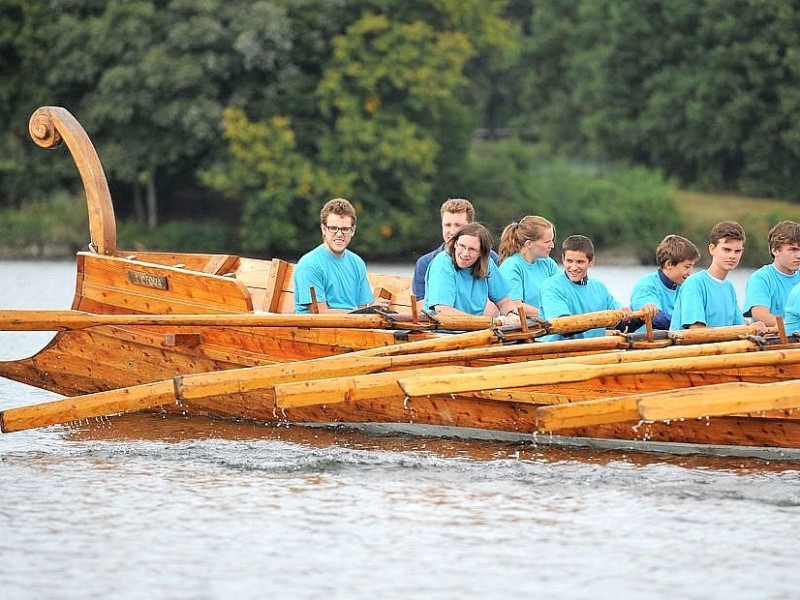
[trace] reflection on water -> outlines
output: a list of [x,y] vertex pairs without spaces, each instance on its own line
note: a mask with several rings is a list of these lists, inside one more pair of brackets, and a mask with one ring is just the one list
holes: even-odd
[[[649,598],[795,598],[800,581],[796,561],[798,511],[800,507],[800,464],[735,459],[657,456],[637,453],[538,447],[527,444],[367,435],[340,429],[265,426],[203,419],[166,418],[154,413],[95,421],[82,425],[0,435],[0,587],[4,598],[375,598],[548,597]],[[45,401],[53,396],[0,379],[0,408]],[[70,292],[56,307],[69,305],[74,266],[61,264]],[[36,263],[26,263],[25,278],[62,277],[53,273],[37,274]],[[621,270],[609,284],[627,285],[636,277]],[[32,307],[35,299],[16,299],[13,306]],[[35,351],[26,337],[17,349]]]

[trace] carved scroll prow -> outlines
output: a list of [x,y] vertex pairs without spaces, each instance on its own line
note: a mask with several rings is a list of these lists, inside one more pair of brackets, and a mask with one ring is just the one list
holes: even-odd
[[106,177],[95,148],[83,128],[68,110],[60,107],[41,107],[34,112],[29,122],[29,133],[36,144],[45,148],[53,148],[65,142],[72,156],[81,177],[86,194],[91,244],[97,253],[105,255],[113,255],[116,251],[116,226],[113,206]]

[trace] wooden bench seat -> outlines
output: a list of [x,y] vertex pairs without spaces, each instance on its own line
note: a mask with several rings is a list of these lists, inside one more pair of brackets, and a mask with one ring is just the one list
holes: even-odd
[[[246,285],[253,300],[253,305],[256,310],[277,313],[294,313],[293,264],[280,259],[273,260],[240,258],[238,264],[235,277]],[[369,282],[373,292],[383,289],[383,295],[390,294],[392,300],[391,309],[405,314],[411,312],[411,278],[397,275],[368,274]]]

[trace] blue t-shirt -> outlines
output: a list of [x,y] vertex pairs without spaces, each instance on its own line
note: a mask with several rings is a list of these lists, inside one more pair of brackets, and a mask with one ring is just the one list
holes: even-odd
[[[623,307],[621,303],[615,300],[603,283],[598,280],[586,277],[579,283],[572,282],[563,272],[549,278],[543,282],[541,290],[541,301],[542,317],[546,319],[552,319],[557,317],[583,314],[603,310],[617,310]],[[546,336],[541,341],[549,341],[565,339],[578,339],[605,336],[605,328],[594,328],[581,333],[572,334],[568,336],[557,334]]]
[[462,269],[457,267],[448,252],[440,252],[429,264],[425,278],[427,293],[425,297],[425,305],[428,310],[432,310],[434,306],[440,305],[450,306],[468,314],[479,315],[483,314],[488,299],[496,304],[508,295],[508,286],[495,263],[490,260],[488,277],[482,278],[475,278],[471,268]]
[[757,306],[765,306],[773,316],[783,316],[789,293],[800,280],[800,271],[790,275],[782,273],[772,264],[768,264],[753,272],[747,282],[743,314],[748,317],[752,317],[752,307]]
[[679,289],[670,326],[671,330],[678,330],[696,323],[702,323],[709,327],[744,325],[744,318],[739,308],[734,286],[727,280],[720,281],[712,277],[705,269],[689,276]]
[[785,306],[784,313],[785,329],[788,335],[800,330],[800,285],[797,285],[789,292]]
[[293,273],[295,312],[301,314],[310,312],[311,296],[309,287],[314,286],[317,302],[326,302],[329,308],[352,310],[372,302],[374,298],[369,286],[365,263],[359,256],[346,249],[342,256],[338,257],[328,250],[323,243],[316,248],[303,256],[298,262]]
[[[444,250],[444,243],[434,250],[420,257],[416,262],[412,280],[412,292],[419,301],[425,297],[426,285],[426,274],[429,266],[434,257]],[[497,263],[499,259],[495,251],[491,249],[490,254],[493,261]]]
[[659,269],[640,278],[635,285],[631,293],[630,306],[631,310],[638,310],[647,304],[654,304],[660,309],[652,320],[654,329],[668,330],[669,328],[679,285],[673,282]]
[[509,286],[509,299],[514,300],[520,300],[532,306],[540,308],[540,289],[543,282],[551,276],[558,274],[559,270],[558,264],[551,257],[538,258],[533,262],[528,262],[518,252],[504,259],[499,269]]

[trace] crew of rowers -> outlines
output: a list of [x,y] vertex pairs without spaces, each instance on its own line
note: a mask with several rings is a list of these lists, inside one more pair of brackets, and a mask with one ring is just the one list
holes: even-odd
[[[773,261],[754,272],[747,281],[744,311],[740,307],[733,284],[726,278],[742,259],[746,237],[742,226],[732,221],[719,222],[710,232],[708,246],[711,262],[707,269],[693,272],[700,253],[696,245],[680,235],[667,235],[656,248],[657,270],[642,277],[633,288],[629,307],[616,300],[601,281],[589,277],[589,270],[596,263],[593,242],[584,235],[570,235],[561,245],[562,268],[549,256],[555,245],[555,226],[542,216],[527,216],[504,227],[497,254],[492,249],[492,238],[486,227],[476,221],[473,205],[466,199],[449,199],[440,206],[443,244],[417,260],[411,287],[421,309],[433,314],[491,315],[502,324],[519,324],[520,307],[526,316],[547,319],[605,310],[620,310],[624,319],[613,329],[630,332],[644,328],[642,317],[649,317],[655,330],[744,325],[746,317],[760,332],[777,324],[776,317],[784,317],[787,332],[800,331],[800,261],[800,223],[783,220],[770,230],[768,242]],[[294,271],[295,311],[308,314],[313,303],[319,312],[346,312],[371,306],[388,310],[391,300],[373,296],[367,278],[366,265],[360,257],[347,248],[356,231],[356,214],[351,202],[337,197],[324,205],[319,216],[323,243],[299,259]],[[573,339],[605,335],[606,329],[598,328],[567,336]],[[560,336],[549,336],[545,339],[564,339]]]

